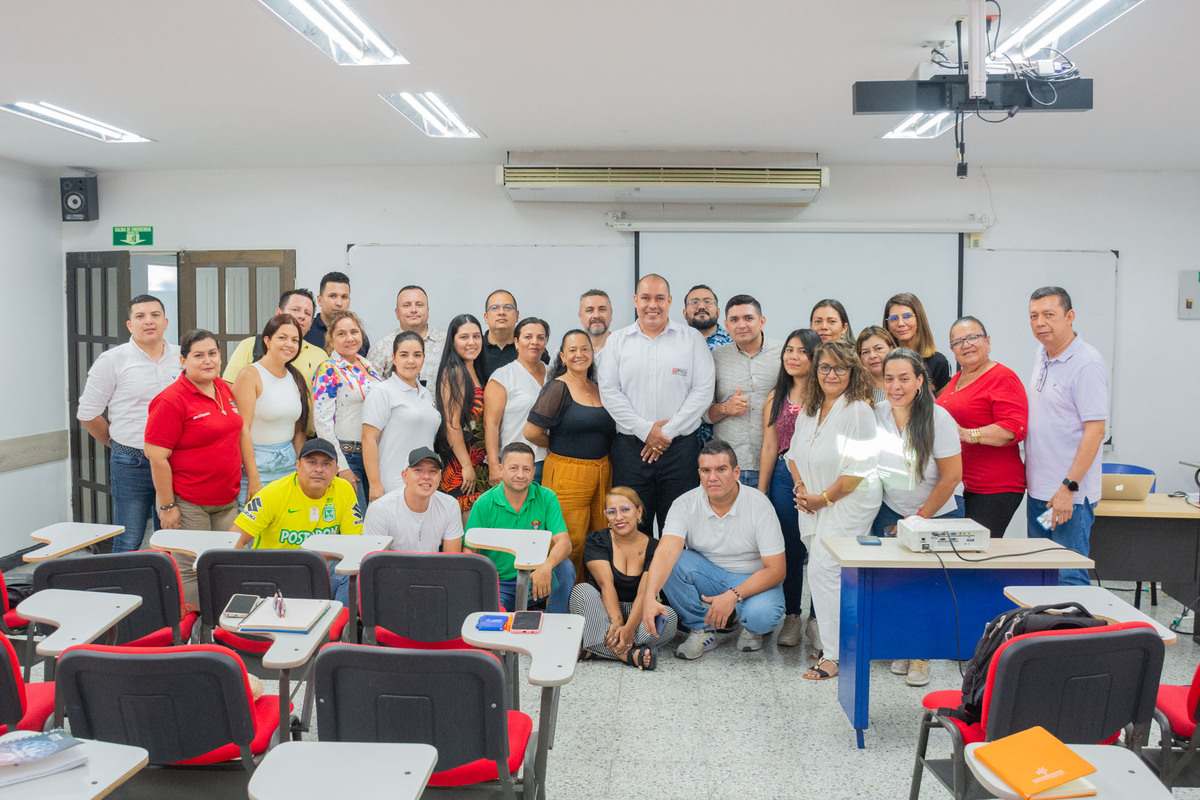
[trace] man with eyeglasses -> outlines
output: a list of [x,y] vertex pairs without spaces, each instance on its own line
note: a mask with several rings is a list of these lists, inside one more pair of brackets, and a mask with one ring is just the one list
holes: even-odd
[[713,398],[715,373],[712,357],[702,337],[694,330],[669,318],[671,299],[669,283],[661,275],[648,274],[637,283],[634,299],[638,319],[631,325],[614,331],[597,361],[597,377],[602,403],[616,423],[617,433],[611,452],[614,485],[630,486],[643,499],[645,510],[641,525],[643,531],[651,535],[656,520],[661,531],[669,507],[678,496],[699,484],[695,466],[700,445],[694,433]]
[[[520,318],[518,305],[514,295],[506,289],[497,289],[489,294],[485,302],[484,320],[487,326],[483,349],[475,365],[481,385],[486,386],[491,374],[501,367],[514,361],[517,356],[514,329]],[[548,353],[542,352],[542,363],[549,363]]]
[[[1064,288],[1051,286],[1037,289],[1031,296],[1029,310],[1031,329],[1039,343],[1031,382],[1027,386],[1029,405],[1028,433],[1025,441],[1028,537],[1048,538],[1085,556],[1089,554],[1094,505],[1101,497],[1101,452],[1109,406],[1108,371],[1099,352],[1072,329],[1075,314],[1069,294]],[[1060,570],[1060,584],[1087,585],[1089,581],[1086,570]]]
[[[717,297],[711,288],[703,284],[699,284],[692,287],[685,296],[683,314],[687,324],[701,333],[704,337],[709,350],[713,351],[734,341],[727,330],[722,327],[719,321],[719,306]],[[714,437],[714,425],[706,421],[702,420],[696,434],[700,446]]]

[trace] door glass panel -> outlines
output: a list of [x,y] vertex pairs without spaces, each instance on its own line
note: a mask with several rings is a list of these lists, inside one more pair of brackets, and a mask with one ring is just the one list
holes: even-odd
[[225,269],[225,310],[226,328],[225,333],[236,335],[247,335],[251,333],[250,327],[249,304],[249,267],[230,267]]
[[78,335],[87,335],[87,307],[88,303],[87,286],[87,270],[83,268],[76,268],[76,319],[73,328]]
[[102,281],[103,270],[89,270],[91,303],[91,318],[90,333],[95,336],[104,336],[103,321],[103,307],[104,301]]
[[196,289],[196,323],[198,328],[216,332],[219,328],[219,302],[218,271],[217,267],[199,267],[195,269]]
[[79,387],[84,387],[86,383],[87,373],[89,368],[88,349],[88,345],[84,342],[76,342],[77,356],[77,379]]
[[82,480],[89,481],[92,479],[92,466],[89,454],[89,442],[90,436],[84,428],[80,425],[79,434],[79,447],[81,476]]
[[255,271],[256,293],[256,311],[257,327],[260,332],[268,320],[273,316],[280,292],[279,269],[275,267],[257,267]]
[[108,484],[108,476],[107,449],[101,446],[97,443],[95,447],[94,464],[94,469],[95,479],[97,483]]
[[93,505],[93,491],[83,486],[80,491],[81,503],[81,507],[78,511],[84,522],[94,522]]
[[124,326],[120,324],[125,320],[125,310],[118,307],[118,269],[114,267],[107,268],[106,284],[107,296],[106,300],[107,310],[107,336],[125,338]]

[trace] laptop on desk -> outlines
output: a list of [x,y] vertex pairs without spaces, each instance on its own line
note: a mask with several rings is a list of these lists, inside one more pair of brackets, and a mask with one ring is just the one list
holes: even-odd
[[1111,473],[1102,475],[1102,500],[1131,500],[1136,501],[1145,500],[1149,494],[1156,477],[1154,474],[1119,474]]

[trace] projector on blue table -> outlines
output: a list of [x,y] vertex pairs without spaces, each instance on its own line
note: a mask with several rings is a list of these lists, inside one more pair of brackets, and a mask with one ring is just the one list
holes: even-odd
[[970,519],[964,518],[927,519],[915,516],[901,519],[897,524],[897,539],[902,546],[914,552],[980,552],[988,550],[990,534],[987,528]]

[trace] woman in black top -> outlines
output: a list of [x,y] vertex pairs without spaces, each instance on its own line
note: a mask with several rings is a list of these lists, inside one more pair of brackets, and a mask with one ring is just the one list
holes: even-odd
[[673,609],[658,618],[657,630],[650,632],[639,626],[647,583],[641,578],[649,571],[657,542],[639,530],[638,526],[645,509],[636,491],[626,487],[615,487],[607,494],[605,512],[610,527],[588,533],[583,556],[587,569],[587,582],[577,584],[572,591],[569,603],[569,612],[585,617],[582,645],[586,653],[622,661],[640,669],[654,669],[657,662],[656,649],[674,638],[678,619]]
[[905,292],[894,295],[884,304],[883,325],[896,341],[898,346],[915,351],[922,357],[931,385],[932,391],[936,396],[949,381],[951,376],[949,364],[945,356],[937,351],[933,334],[923,304],[915,294]]
[[598,387],[594,379],[593,352],[590,338],[585,331],[574,329],[564,335],[551,375],[529,413],[523,434],[533,444],[549,449],[544,463],[541,483],[557,495],[572,544],[572,558],[579,581],[584,577],[583,562],[584,540],[588,533],[602,528],[605,523],[605,496],[611,483],[610,449],[615,433],[615,424],[601,403]]

